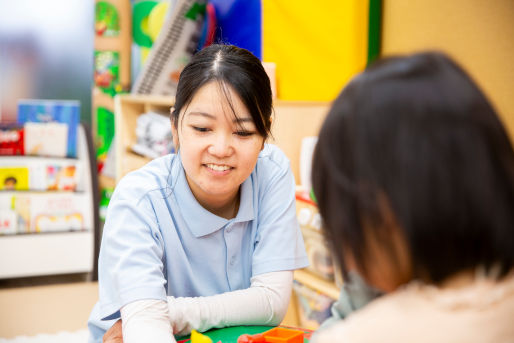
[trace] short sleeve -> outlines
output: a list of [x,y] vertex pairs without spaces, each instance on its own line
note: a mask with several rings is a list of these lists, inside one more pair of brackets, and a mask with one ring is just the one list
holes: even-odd
[[268,272],[299,269],[308,266],[308,260],[306,254],[303,240],[296,216],[295,187],[294,178],[287,159],[280,153],[284,157],[279,161],[269,161],[269,165],[264,172],[260,171],[265,180],[259,196],[258,226],[252,265],[252,276]]
[[113,319],[119,317],[119,311],[121,307],[136,300],[149,299],[166,300],[165,280],[163,268],[164,243],[150,198],[137,181],[142,181],[127,177],[120,182],[116,189],[110,202],[104,229],[99,260],[99,282],[100,314],[102,319]]

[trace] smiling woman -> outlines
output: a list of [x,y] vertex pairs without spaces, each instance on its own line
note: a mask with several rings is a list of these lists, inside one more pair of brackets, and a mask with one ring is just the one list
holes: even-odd
[[119,182],[109,205],[99,259],[99,301],[89,318],[90,342],[117,342],[121,339],[126,342],[174,342],[173,334],[184,335],[193,329],[204,331],[211,328],[238,325],[278,325],[286,313],[292,288],[293,270],[307,266],[307,258],[296,218],[294,178],[287,158],[277,147],[265,144],[271,125],[272,100],[269,80],[259,60],[248,51],[233,46],[213,45],[197,53],[181,74],[171,119],[177,153],[159,158],[126,176]]
[[[187,108],[182,110],[182,114],[173,123],[173,137],[182,154],[182,163],[186,172],[186,177],[192,192],[199,203],[213,213],[227,219],[234,217],[237,213],[239,202],[239,186],[246,180],[253,170],[257,162],[258,156],[264,145],[264,138],[256,130],[256,126],[248,110],[232,87],[211,81],[200,88]],[[234,112],[227,111],[230,107]],[[220,88],[225,87],[224,93]]]

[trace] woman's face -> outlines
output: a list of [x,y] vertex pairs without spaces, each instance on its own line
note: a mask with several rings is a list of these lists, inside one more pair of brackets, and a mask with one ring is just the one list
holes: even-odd
[[[264,139],[257,131],[250,113],[241,100],[239,96],[230,86],[226,87],[227,97],[217,82],[208,82],[197,91],[189,105],[180,112],[178,126],[172,125],[174,142],[179,148],[189,187],[196,198],[203,207],[215,213],[217,209],[223,208],[236,201],[240,185],[247,179],[255,167],[259,153],[263,147]],[[226,97],[232,101],[233,111]]]

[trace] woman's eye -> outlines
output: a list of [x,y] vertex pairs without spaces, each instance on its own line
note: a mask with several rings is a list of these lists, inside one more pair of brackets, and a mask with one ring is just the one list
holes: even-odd
[[196,131],[201,132],[205,132],[209,131],[209,129],[204,127],[202,127],[192,126],[192,128]]
[[250,131],[238,131],[237,130],[236,135],[243,137],[247,137],[252,135],[256,132]]

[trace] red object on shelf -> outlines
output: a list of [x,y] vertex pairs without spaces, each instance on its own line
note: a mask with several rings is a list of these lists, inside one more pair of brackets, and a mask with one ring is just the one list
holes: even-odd
[[317,207],[317,205],[309,196],[309,194],[302,191],[297,191],[295,195],[296,199],[299,200],[303,201]]
[[0,155],[24,155],[24,131],[22,127],[0,127]]

